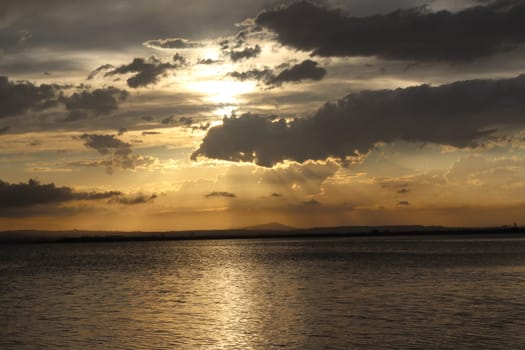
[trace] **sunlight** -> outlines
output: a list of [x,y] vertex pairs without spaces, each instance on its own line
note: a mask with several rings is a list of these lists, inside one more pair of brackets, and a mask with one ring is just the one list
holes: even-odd
[[218,108],[213,111],[213,114],[221,118],[225,117],[229,117],[236,111],[237,107],[233,105],[226,105]]
[[225,80],[207,80],[205,81],[197,81],[189,84],[189,89],[207,95],[206,100],[213,103],[232,104],[237,104],[241,102],[240,97],[242,95],[256,90],[256,86],[255,82],[244,82]]

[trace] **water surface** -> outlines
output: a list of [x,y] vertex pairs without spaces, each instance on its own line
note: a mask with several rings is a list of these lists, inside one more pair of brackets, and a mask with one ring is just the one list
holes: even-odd
[[451,237],[400,237],[240,240],[19,245],[0,245],[0,349],[163,349],[514,349],[525,348],[525,240],[519,238],[497,239],[467,236],[460,239]]

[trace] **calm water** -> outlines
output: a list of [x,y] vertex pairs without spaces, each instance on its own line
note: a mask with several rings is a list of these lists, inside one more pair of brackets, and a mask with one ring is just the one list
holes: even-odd
[[377,238],[295,239],[109,243],[0,246],[0,349],[7,349],[369,349],[525,349],[525,239],[443,238]]

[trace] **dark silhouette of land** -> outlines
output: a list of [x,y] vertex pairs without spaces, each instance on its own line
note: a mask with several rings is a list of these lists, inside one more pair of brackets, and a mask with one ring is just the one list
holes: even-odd
[[21,230],[0,232],[0,244],[19,243],[74,243],[97,242],[146,241],[181,240],[243,239],[280,238],[367,237],[433,236],[439,235],[446,236],[471,236],[476,235],[486,237],[504,238],[525,235],[525,226],[519,226],[515,224],[511,226],[491,227],[453,227],[431,226],[353,226],[331,227],[318,227],[302,229],[294,228],[277,223],[271,223],[244,228],[224,230],[199,230],[152,232],[135,231],[131,232],[117,231],[85,231],[81,230],[61,231]]

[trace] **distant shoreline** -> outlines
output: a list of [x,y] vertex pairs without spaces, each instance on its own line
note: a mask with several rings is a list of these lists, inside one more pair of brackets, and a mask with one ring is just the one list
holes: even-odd
[[281,230],[242,229],[220,230],[170,231],[165,232],[119,231],[86,231],[82,230],[60,231],[23,230],[0,232],[0,244],[74,243],[134,242],[159,241],[205,240],[286,238],[316,238],[359,237],[446,236],[471,236],[475,235],[486,236],[493,238],[508,238],[525,234],[525,227],[494,227],[472,228],[468,227],[458,228],[427,226],[381,226],[377,227],[359,226],[349,226],[347,227],[335,227]]

